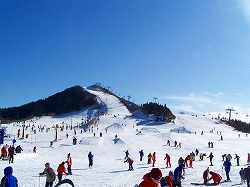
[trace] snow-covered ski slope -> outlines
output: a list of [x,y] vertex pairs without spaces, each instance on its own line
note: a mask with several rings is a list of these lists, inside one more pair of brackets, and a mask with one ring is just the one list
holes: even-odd
[[[143,175],[151,170],[152,166],[147,164],[147,160],[146,156],[150,153],[156,152],[157,157],[156,166],[160,168],[165,176],[176,167],[179,157],[185,158],[188,154],[196,149],[208,155],[212,152],[214,156],[213,166],[210,166],[210,170],[220,173],[225,180],[225,173],[222,169],[222,155],[230,153],[233,157],[237,154],[240,156],[240,166],[236,166],[236,161],[232,159],[232,168],[230,173],[232,182],[219,185],[222,186],[234,186],[240,184],[239,171],[241,167],[246,167],[247,153],[250,152],[249,144],[250,138],[246,134],[235,131],[231,128],[214,120],[208,119],[202,116],[193,116],[176,114],[176,118],[175,123],[157,124],[159,123],[144,123],[139,119],[133,118],[125,106],[118,101],[117,98],[99,91],[89,90],[91,93],[95,94],[99,97],[99,101],[103,103],[105,109],[103,110],[108,112],[104,115],[100,116],[97,122],[93,127],[93,132],[89,131],[81,134],[81,129],[76,129],[77,146],[72,144],[72,139],[75,131],[65,127],[70,125],[76,126],[88,117],[96,113],[96,109],[83,109],[82,111],[54,117],[44,117],[30,121],[26,121],[25,125],[35,125],[37,133],[32,132],[30,126],[24,133],[29,134],[28,138],[18,139],[15,145],[20,145],[24,150],[22,153],[15,155],[14,163],[9,164],[8,161],[0,161],[0,177],[3,178],[3,169],[10,164],[14,169],[14,175],[18,178],[20,187],[43,187],[45,182],[45,177],[38,177],[38,173],[43,171],[45,162],[49,162],[52,168],[56,171],[57,167],[62,161],[66,161],[67,154],[71,153],[73,161],[72,170],[73,175],[63,176],[73,181],[76,187],[95,186],[118,187],[131,187],[141,182]],[[189,187],[191,182],[202,182],[202,173],[210,164],[209,159],[205,156],[204,161],[200,161],[197,156],[192,168],[186,169],[185,178],[183,181],[183,187]],[[128,164],[124,162],[125,152],[127,149],[134,161],[134,171],[128,171]],[[22,124],[9,124],[7,131],[8,134],[16,135]],[[50,141],[55,140],[55,129],[51,127],[57,124],[60,126],[65,126],[64,131],[58,130],[58,139],[53,143],[53,147],[50,147]],[[89,169],[87,155],[90,150],[94,155],[94,164],[92,169]],[[172,168],[166,168],[164,159],[166,151],[171,157]],[[51,129],[48,131],[39,132],[37,126],[40,125],[45,126]],[[139,152],[142,148],[145,155],[142,162],[139,161]],[[181,143],[181,148],[173,146],[175,140]],[[213,141],[214,148],[208,148],[208,141]],[[13,138],[7,138],[4,143],[11,144]],[[36,144],[37,148],[37,153],[31,152]],[[167,140],[171,140],[171,146],[167,146]],[[115,134],[119,137],[114,141]],[[221,139],[220,132],[223,137],[223,142]],[[102,131],[102,137],[98,134]],[[65,137],[68,132],[69,138]]]

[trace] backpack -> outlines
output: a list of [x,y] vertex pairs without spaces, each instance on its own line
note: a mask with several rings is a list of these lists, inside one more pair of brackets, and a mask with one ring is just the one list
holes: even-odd
[[49,175],[53,181],[54,182],[56,178],[56,175],[52,168],[48,168],[48,171]]

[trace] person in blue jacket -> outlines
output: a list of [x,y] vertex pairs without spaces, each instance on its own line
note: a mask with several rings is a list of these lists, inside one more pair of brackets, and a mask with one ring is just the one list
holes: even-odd
[[94,156],[91,151],[90,151],[88,155],[89,163],[89,168],[92,168],[93,164],[93,158]]
[[226,160],[223,164],[225,170],[226,176],[228,181],[232,181],[230,179],[229,172],[230,174],[231,164],[231,163],[227,157]]
[[16,177],[12,175],[13,171],[13,168],[10,166],[9,166],[5,168],[4,171],[4,176],[1,180],[1,184],[0,186],[3,187],[18,187],[18,181]]
[[173,187],[181,187],[181,179],[185,179],[184,178],[182,174],[182,167],[180,164],[179,166],[175,168],[174,172],[173,183]]
[[143,150],[141,150],[139,151],[140,157],[140,161],[142,161],[142,159],[144,155],[144,154]]

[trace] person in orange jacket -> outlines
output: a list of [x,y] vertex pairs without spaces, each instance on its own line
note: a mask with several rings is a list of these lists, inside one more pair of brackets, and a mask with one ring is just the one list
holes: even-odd
[[138,187],[155,187],[159,185],[157,184],[159,184],[162,177],[162,173],[160,169],[158,168],[154,168],[151,170],[152,171],[148,173],[143,176],[143,180],[139,185]]
[[222,179],[222,177],[217,173],[210,171],[209,173],[211,176],[212,177],[208,179],[208,181],[212,179],[213,179],[214,183],[215,184],[219,184]]
[[65,162],[63,162],[60,164],[59,165],[57,169],[58,175],[57,174],[59,182],[62,180],[62,175],[63,173],[67,175],[68,173],[66,171],[65,165],[64,167]]
[[156,157],[156,152],[154,152],[152,156],[152,167],[156,166],[155,165]]
[[67,168],[69,176],[70,175],[72,175],[71,167],[72,165],[72,159],[70,153],[68,153],[67,157],[67,161],[66,162],[68,166]]

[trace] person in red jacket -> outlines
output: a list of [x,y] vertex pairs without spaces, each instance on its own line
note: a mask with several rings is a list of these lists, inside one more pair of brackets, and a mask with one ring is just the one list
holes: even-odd
[[151,170],[152,171],[148,173],[143,176],[143,180],[139,185],[138,187],[157,187],[160,182],[162,175],[162,173],[160,169],[158,168],[154,168]]
[[62,180],[62,175],[63,173],[67,175],[66,169],[64,165],[65,163],[66,162],[62,162],[61,165],[60,163],[57,169],[58,175],[57,174],[59,182]]
[[166,155],[164,159],[165,161],[166,159],[166,163],[167,167],[171,167],[170,156],[167,152]]
[[2,158],[3,161],[7,156],[7,149],[4,145],[1,149],[1,155],[0,160]]
[[208,179],[208,181],[212,179],[213,179],[214,183],[215,184],[219,184],[222,179],[222,177],[217,173],[210,171],[209,173],[211,176],[212,177]]

